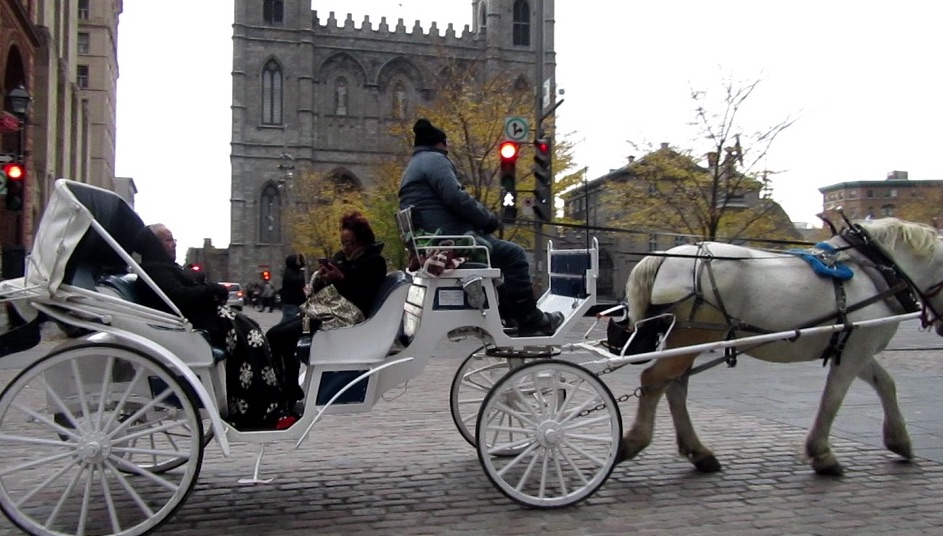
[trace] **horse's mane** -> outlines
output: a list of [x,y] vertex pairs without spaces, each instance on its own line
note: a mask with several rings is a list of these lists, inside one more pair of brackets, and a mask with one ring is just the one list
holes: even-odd
[[920,223],[910,222],[894,218],[884,218],[875,220],[864,220],[857,223],[867,231],[870,236],[888,250],[894,250],[900,241],[911,248],[917,256],[926,256],[933,252],[938,242],[937,232],[933,227]]

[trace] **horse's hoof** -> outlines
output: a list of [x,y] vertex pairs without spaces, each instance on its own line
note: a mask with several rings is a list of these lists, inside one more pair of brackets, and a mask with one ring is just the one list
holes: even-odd
[[722,466],[713,454],[704,456],[697,460],[691,460],[698,472],[705,473],[714,473],[722,471]]
[[843,476],[844,470],[840,463],[836,462],[826,464],[821,464],[813,463],[813,468],[818,475],[832,477],[839,477]]
[[914,458],[913,452],[910,444],[887,444],[886,447],[888,450],[903,457],[905,460],[910,461]]
[[627,448],[624,442],[620,440],[616,455],[614,465],[617,465],[627,460],[628,458],[628,453]]

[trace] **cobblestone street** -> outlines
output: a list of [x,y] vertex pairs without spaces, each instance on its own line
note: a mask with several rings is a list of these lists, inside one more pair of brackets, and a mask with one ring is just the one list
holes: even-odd
[[[897,381],[901,405],[908,419],[918,459],[909,465],[880,447],[880,408],[876,396],[860,381],[853,388],[833,430],[833,446],[847,473],[839,479],[817,477],[799,455],[814,410],[825,374],[819,363],[772,365],[743,357],[736,369],[715,368],[691,380],[690,410],[702,439],[714,449],[725,470],[704,476],[675,454],[673,430],[664,404],[653,444],[640,457],[616,467],[610,478],[593,496],[576,506],[554,510],[526,510],[506,498],[488,480],[473,449],[456,431],[448,410],[449,385],[460,359],[474,348],[470,341],[440,348],[456,358],[434,357],[425,372],[368,414],[326,417],[297,451],[289,444],[269,446],[261,469],[263,478],[275,477],[270,485],[243,486],[236,481],[252,474],[256,447],[236,444],[229,459],[211,442],[196,489],[181,509],[157,534],[187,535],[206,534],[248,535],[305,534],[357,536],[370,534],[487,535],[545,534],[554,535],[663,534],[781,535],[786,534],[943,534],[943,473],[938,385],[943,375],[937,337],[918,332],[908,323],[882,358]],[[628,367],[605,378],[615,395],[630,392],[642,367]],[[267,326],[278,320],[278,313],[249,313]],[[626,426],[634,419],[634,405],[630,402],[621,407]],[[0,535],[18,533],[4,518],[0,523]],[[5,384],[13,371],[2,371]]]

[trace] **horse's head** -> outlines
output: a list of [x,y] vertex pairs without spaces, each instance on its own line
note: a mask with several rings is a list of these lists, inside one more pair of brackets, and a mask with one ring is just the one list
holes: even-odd
[[859,222],[860,227],[864,229],[873,244],[878,246],[910,281],[918,294],[923,308],[922,321],[925,327],[933,326],[938,335],[943,336],[943,242],[934,228],[924,224],[909,222],[894,218],[881,219]]

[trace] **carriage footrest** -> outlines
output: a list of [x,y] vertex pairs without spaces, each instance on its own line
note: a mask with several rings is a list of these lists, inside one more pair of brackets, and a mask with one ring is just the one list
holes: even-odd
[[485,350],[486,355],[493,357],[504,358],[545,358],[555,356],[561,354],[561,348],[554,346],[526,346],[520,349],[511,347],[492,347]]

